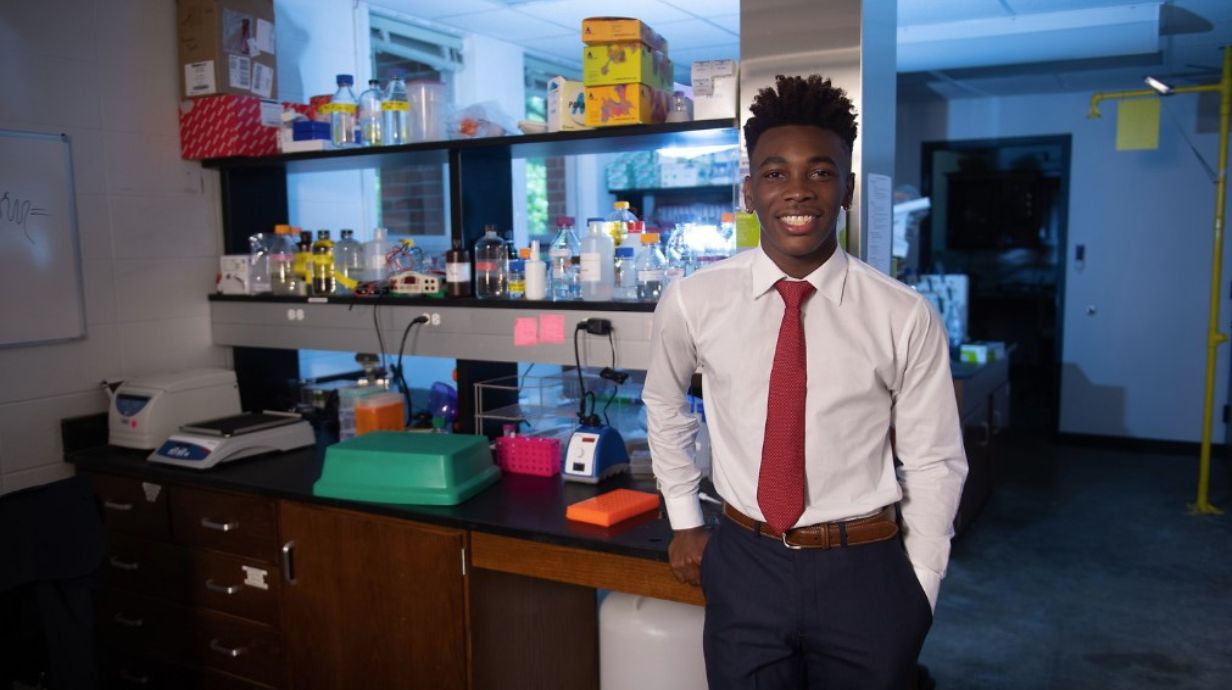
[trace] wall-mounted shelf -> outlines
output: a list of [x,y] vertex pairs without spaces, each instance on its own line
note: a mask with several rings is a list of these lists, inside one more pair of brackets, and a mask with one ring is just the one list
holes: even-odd
[[[612,321],[617,369],[647,369],[654,304],[616,303],[447,300],[425,298],[387,299],[260,297],[215,295],[210,298],[212,341],[219,346],[371,352],[383,351],[396,355],[404,331],[413,318],[427,313],[432,320],[411,330],[404,354],[497,362],[529,362],[574,365],[573,334],[578,323],[591,317]],[[513,339],[518,318],[534,320],[538,333],[542,315],[563,318],[564,342],[518,346]],[[583,366],[610,366],[612,354],[608,338],[581,333],[577,339]],[[381,336],[378,340],[375,322],[380,324]]]

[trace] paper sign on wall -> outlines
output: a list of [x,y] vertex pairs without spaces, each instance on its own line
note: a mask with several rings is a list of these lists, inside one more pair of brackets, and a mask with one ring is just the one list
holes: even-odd
[[1158,148],[1161,101],[1157,98],[1121,100],[1117,104],[1117,127],[1116,150],[1120,151],[1137,150],[1154,150]]
[[515,319],[514,328],[514,343],[515,347],[525,347],[534,346],[539,344],[539,334],[538,321],[533,317],[520,317]]
[[565,317],[561,315],[543,314],[539,316],[539,342],[547,344],[559,344],[565,342]]

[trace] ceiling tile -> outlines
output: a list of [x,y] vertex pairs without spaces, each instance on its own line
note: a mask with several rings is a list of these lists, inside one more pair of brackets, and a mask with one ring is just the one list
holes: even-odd
[[725,30],[707,21],[699,19],[692,19],[683,21],[667,23],[654,27],[668,40],[669,50],[669,57],[673,55],[677,49],[683,49],[729,43],[739,40],[739,34]]
[[426,19],[434,19],[445,16],[499,10],[505,8],[505,4],[497,0],[371,0],[369,4],[371,8],[376,10],[385,9],[408,16]]
[[740,14],[728,14],[726,15],[716,15],[707,17],[706,19],[724,29],[738,35],[740,30]]
[[436,21],[451,26],[460,31],[491,36],[510,43],[524,45],[528,42],[547,38],[562,39],[570,29],[564,25],[527,15],[511,8],[473,14],[439,17]]
[[725,15],[739,15],[740,9],[740,0],[663,0],[664,4],[671,5],[695,16],[708,18]]
[[596,16],[617,16],[638,18],[656,28],[660,23],[689,19],[690,15],[664,2],[657,0],[588,0],[581,2],[574,0],[541,0],[515,6],[518,11],[536,17],[572,27],[580,34],[583,19]]

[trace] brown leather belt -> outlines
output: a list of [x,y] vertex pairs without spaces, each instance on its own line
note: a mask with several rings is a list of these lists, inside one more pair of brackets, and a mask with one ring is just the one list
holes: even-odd
[[762,536],[781,541],[785,547],[796,549],[828,549],[883,541],[893,538],[898,532],[894,506],[888,506],[876,515],[844,522],[821,523],[789,529],[786,533],[778,532],[766,523],[760,522],[739,512],[729,504],[725,504],[723,512],[730,520]]

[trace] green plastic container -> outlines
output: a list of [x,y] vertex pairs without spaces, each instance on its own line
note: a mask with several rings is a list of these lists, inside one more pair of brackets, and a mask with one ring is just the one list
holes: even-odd
[[314,494],[318,496],[382,503],[431,505],[454,505],[467,500],[499,479],[500,470],[493,462],[487,437],[475,435],[380,431],[369,433],[327,447],[322,475],[314,485]]

